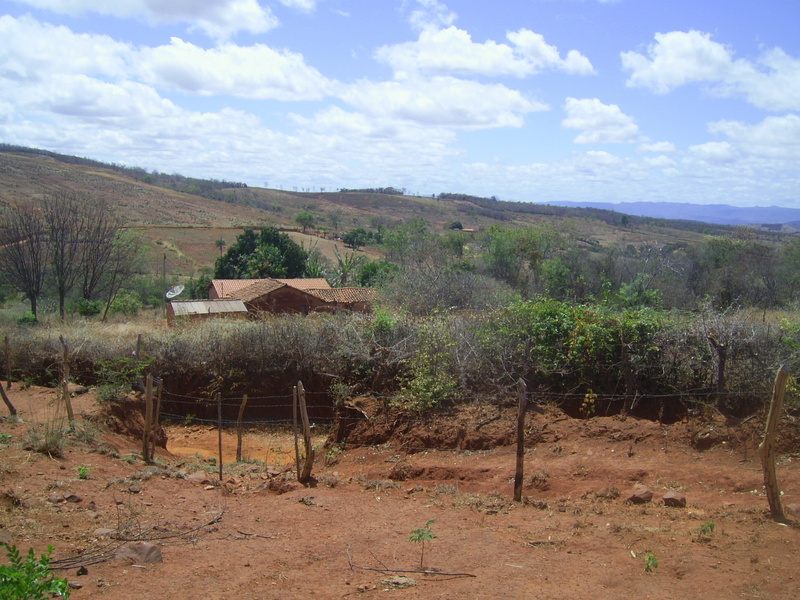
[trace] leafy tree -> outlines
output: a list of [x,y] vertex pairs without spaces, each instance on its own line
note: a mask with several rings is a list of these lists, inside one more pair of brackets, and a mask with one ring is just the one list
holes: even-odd
[[342,239],[343,242],[355,250],[366,245],[369,240],[369,233],[363,228],[357,228],[347,232]]
[[317,217],[311,213],[304,211],[297,213],[294,220],[297,224],[301,226],[304,233],[306,232],[307,228],[313,228],[317,220]]
[[223,279],[248,279],[268,277],[289,278],[302,277],[305,273],[308,252],[296,243],[286,234],[271,226],[260,230],[246,229],[216,262],[214,276]]
[[225,239],[224,238],[220,238],[215,241],[215,245],[218,250],[219,250],[220,254],[221,255],[227,245],[227,243]]

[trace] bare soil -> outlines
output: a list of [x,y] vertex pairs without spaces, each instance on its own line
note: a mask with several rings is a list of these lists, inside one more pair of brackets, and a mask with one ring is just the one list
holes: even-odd
[[[373,430],[367,422],[350,432],[349,446],[341,452],[318,435],[313,485],[305,487],[294,481],[294,440],[286,430],[248,431],[243,450],[250,462],[235,463],[235,435],[225,431],[224,481],[217,480],[217,431],[203,424],[169,425],[167,449],[158,448],[155,467],[140,461],[140,440],[103,431],[104,416],[89,393],[73,398],[79,425],[60,459],[24,449],[29,429],[41,428],[59,414],[52,389],[9,390],[22,422],[0,421],[0,464],[0,539],[41,552],[52,543],[54,564],[75,586],[72,599],[186,598],[253,599],[376,597],[472,599],[760,598],[789,599],[800,598],[800,576],[795,572],[800,529],[770,520],[756,446],[762,426],[757,418],[737,425],[710,418],[667,425],[627,417],[570,418],[553,407],[535,407],[527,416],[525,503],[512,502],[515,448],[507,443],[515,424],[514,411],[472,405],[440,418],[405,425],[388,432],[389,441],[369,446],[354,445]],[[786,508],[800,503],[797,425],[786,417],[783,422],[778,475]],[[162,549],[163,563],[139,565],[111,556],[128,539],[148,540]],[[627,500],[637,482],[654,492],[651,502],[636,505]],[[409,534],[429,522],[435,538],[423,545],[409,541]],[[686,496],[686,508],[664,506],[662,496],[670,490]],[[647,555],[656,558],[658,566],[646,573]],[[79,466],[89,469],[87,479],[79,478]]]

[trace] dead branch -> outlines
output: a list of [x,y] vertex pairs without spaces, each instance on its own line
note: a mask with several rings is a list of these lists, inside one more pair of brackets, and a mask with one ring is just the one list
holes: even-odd
[[416,574],[436,576],[455,577],[465,577],[476,578],[477,575],[469,573],[453,572],[449,572],[434,570],[426,570],[422,569],[410,570],[395,569],[371,567],[356,565],[353,561],[349,545],[346,550],[349,564],[351,570],[357,569],[383,573],[406,574]]

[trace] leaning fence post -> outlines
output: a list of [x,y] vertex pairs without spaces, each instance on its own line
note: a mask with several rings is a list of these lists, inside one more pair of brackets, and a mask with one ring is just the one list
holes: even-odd
[[2,384],[0,384],[0,394],[12,417],[15,417],[17,414],[16,408],[14,407],[3,388]]
[[525,432],[524,433],[525,419],[525,414],[527,406],[527,386],[521,377],[518,382],[518,388],[519,404],[517,430],[517,444],[516,467],[514,489],[514,501],[518,502],[522,501],[522,493],[524,474]]
[[310,421],[308,416],[305,392],[302,382],[298,382],[298,393],[301,415],[303,423],[303,429],[305,453],[304,465],[299,478],[300,483],[305,483],[310,479],[315,456],[314,455],[310,425]]
[[143,438],[142,457],[146,464],[152,464],[150,448],[150,439],[153,415],[153,397],[152,393],[153,379],[152,375],[148,374],[146,378],[145,389],[145,409]]
[[787,520],[782,505],[780,492],[777,480],[775,461],[775,446],[778,423],[782,411],[784,395],[788,376],[788,372],[781,365],[776,376],[771,402],[766,424],[764,438],[758,448],[764,472],[764,482],[772,518],[776,521],[785,523]]
[[11,372],[11,363],[10,344],[9,337],[7,334],[4,341],[5,351],[5,361],[6,373],[7,389],[11,389],[12,385]]
[[236,462],[242,462],[242,422],[243,416],[248,400],[248,396],[245,394],[241,403],[238,415],[237,422],[237,453]]

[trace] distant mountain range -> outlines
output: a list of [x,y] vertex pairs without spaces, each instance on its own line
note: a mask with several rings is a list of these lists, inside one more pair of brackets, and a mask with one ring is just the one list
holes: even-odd
[[767,207],[737,207],[720,204],[705,205],[665,202],[660,203],[644,202],[612,203],[559,201],[548,203],[555,206],[594,208],[614,211],[630,215],[669,219],[679,219],[726,225],[770,226],[785,225],[795,228],[800,228],[800,209],[796,209],[773,206]]

